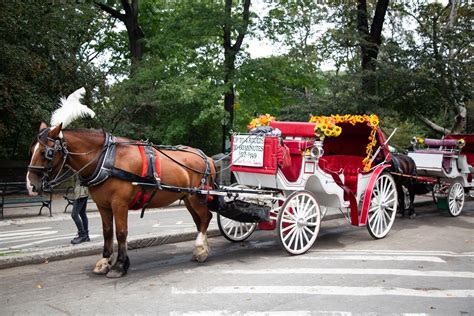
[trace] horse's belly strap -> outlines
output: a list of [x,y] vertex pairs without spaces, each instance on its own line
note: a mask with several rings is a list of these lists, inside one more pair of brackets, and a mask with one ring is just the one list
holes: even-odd
[[[152,147],[148,146],[138,146],[142,159],[142,167],[141,178],[152,179],[157,183],[157,187],[159,187],[160,180],[161,176],[161,170],[159,162],[159,158],[156,151]],[[148,203],[152,197],[152,194],[148,194],[144,190],[137,192],[128,209],[135,210],[145,207]]]

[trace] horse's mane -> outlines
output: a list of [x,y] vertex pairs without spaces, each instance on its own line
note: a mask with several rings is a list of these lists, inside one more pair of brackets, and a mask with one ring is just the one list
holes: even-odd
[[82,87],[71,94],[66,98],[62,97],[60,100],[60,107],[53,112],[51,119],[51,126],[56,126],[62,123],[63,128],[67,126],[72,122],[78,118],[87,116],[94,117],[95,113],[85,105],[80,102],[80,100],[83,96],[86,90]]

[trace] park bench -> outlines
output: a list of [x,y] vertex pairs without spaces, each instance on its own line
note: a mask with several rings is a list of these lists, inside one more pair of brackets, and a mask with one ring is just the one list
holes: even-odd
[[[74,192],[74,188],[73,186],[69,186],[68,188],[67,186],[66,192],[63,196],[63,197],[66,201],[67,204],[66,205],[64,209],[64,213],[66,213],[69,206],[73,206],[74,203],[76,199],[75,196]],[[89,196],[87,202],[88,203],[92,203],[94,202]]]
[[51,207],[52,203],[52,192],[48,193],[42,193],[35,196],[29,196],[27,191],[25,182],[0,182],[0,186],[1,202],[0,207],[1,219],[5,218],[4,217],[4,208],[14,208],[23,207],[27,206],[31,204],[37,204],[40,208],[38,215],[41,215],[42,209],[46,207],[49,209],[50,216],[52,216],[52,211]]

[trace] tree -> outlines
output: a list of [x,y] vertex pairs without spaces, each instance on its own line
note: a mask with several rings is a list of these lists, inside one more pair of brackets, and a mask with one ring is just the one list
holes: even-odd
[[376,87],[374,75],[376,68],[376,64],[380,46],[382,41],[382,30],[386,13],[388,8],[389,0],[377,0],[374,16],[369,30],[367,3],[367,0],[357,0],[357,28],[360,36],[359,43],[361,51],[361,68],[366,74],[363,78],[363,90],[373,96],[376,92]]
[[126,28],[129,42],[129,50],[131,62],[131,71],[133,72],[137,64],[143,58],[144,40],[145,36],[139,24],[139,14],[140,0],[121,0],[121,6],[124,12],[124,13],[105,3],[96,1],[95,4],[101,9],[109,14],[113,17],[123,22]]
[[[223,31],[224,64],[224,83],[226,91],[224,93],[224,108],[228,115],[228,120],[223,125],[222,150],[226,152],[226,142],[229,132],[233,125],[234,121],[235,87],[236,58],[241,49],[244,37],[247,33],[250,17],[250,0],[244,0],[242,10],[242,19],[237,23],[233,22],[232,11],[232,0],[225,0]],[[238,33],[235,41],[232,45],[232,34],[235,30]]]
[[86,103],[91,105],[94,96],[90,92],[104,87],[105,75],[93,62],[98,55],[95,47],[88,44],[95,41],[100,46],[100,34],[105,26],[109,26],[108,22],[100,16],[87,4],[44,5],[38,2],[28,3],[6,2],[1,3],[2,15],[0,19],[0,29],[3,39],[0,43],[0,143],[0,158],[23,159],[28,157],[29,145],[33,136],[37,131],[40,120],[49,121],[52,110],[57,106],[59,96],[66,96],[83,85],[89,93],[86,96]]

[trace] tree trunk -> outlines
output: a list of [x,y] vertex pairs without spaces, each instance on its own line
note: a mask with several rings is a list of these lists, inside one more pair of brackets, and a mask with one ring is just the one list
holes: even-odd
[[232,45],[231,35],[233,31],[231,20],[232,16],[232,0],[225,0],[225,21],[223,27],[224,66],[224,83],[226,90],[224,93],[224,108],[228,115],[228,120],[223,123],[222,128],[223,132],[222,143],[222,151],[226,152],[226,142],[229,138],[229,133],[233,126],[234,120],[235,88],[234,80],[235,74],[235,59],[241,48],[242,43],[248,27],[250,14],[249,15],[250,0],[246,0],[243,2],[242,25],[237,31],[238,33],[235,43]]
[[379,51],[379,47],[381,43],[381,36],[384,20],[388,6],[390,0],[378,0],[373,20],[369,31],[368,21],[367,2],[366,0],[358,0],[357,9],[357,27],[360,37],[361,59],[361,67],[363,71],[362,87],[365,92],[370,95],[376,95],[376,80],[375,75],[376,67],[376,63]]
[[133,73],[135,68],[138,63],[142,58],[143,54],[144,41],[143,40],[145,37],[143,32],[138,22],[139,6],[139,0],[121,0],[122,7],[125,13],[122,13],[105,4],[101,2],[95,2],[96,5],[104,11],[123,22],[126,27],[128,37],[129,41],[129,49],[131,64],[131,73]]

